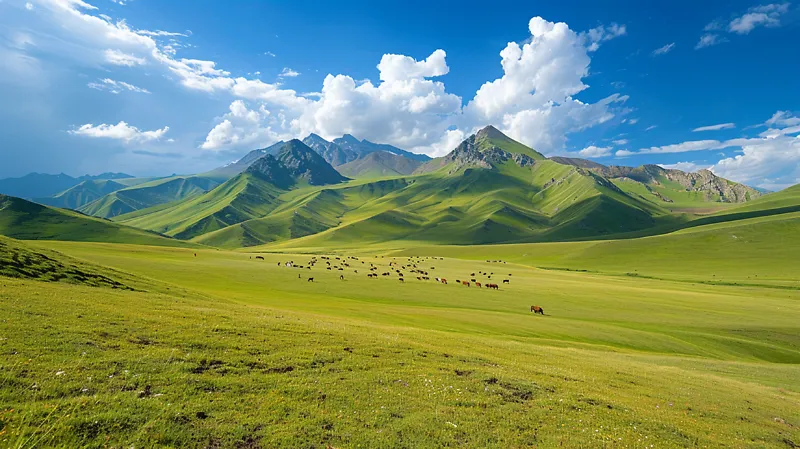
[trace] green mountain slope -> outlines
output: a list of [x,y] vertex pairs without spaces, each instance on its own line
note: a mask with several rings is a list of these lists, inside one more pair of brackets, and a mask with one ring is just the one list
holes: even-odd
[[[275,250],[313,250],[374,245],[401,247],[412,242],[438,244],[479,244],[597,239],[604,236],[639,235],[675,230],[697,216],[678,209],[728,199],[743,192],[748,201],[750,192],[740,185],[706,174],[687,174],[651,166],[631,170],[549,159],[489,126],[463,141],[448,155],[424,164],[407,177],[396,171],[389,179],[371,181],[368,177],[347,181],[318,154],[297,140],[286,143],[275,155],[267,154],[253,161],[245,172],[202,196],[117,217],[121,222],[204,244],[227,248],[268,245]],[[395,160],[398,156],[377,151],[340,167],[373,167],[385,157]],[[619,176],[610,179],[602,174],[611,170]],[[383,168],[374,177],[387,177]],[[716,197],[708,193],[715,189],[721,193]]]
[[164,246],[186,246],[187,243],[172,239],[150,232],[83,215],[72,211],[53,208],[10,196],[0,195],[0,234],[20,240],[54,240],[125,243]]
[[197,176],[182,177],[181,176],[160,179],[117,190],[79,208],[80,212],[90,215],[105,218],[109,218],[166,203],[203,194],[217,186],[217,182],[207,177]]
[[[395,181],[390,190],[379,188],[377,183],[363,183],[356,186],[345,185],[334,187],[346,208],[338,219],[341,224],[316,234],[277,244],[280,249],[390,244],[403,245],[410,241],[442,244],[550,240],[561,240],[633,231],[679,220],[662,207],[630,196],[602,177],[590,171],[548,160],[539,153],[504,136],[493,128],[486,128],[463,142],[452,153],[429,164],[427,173]],[[379,195],[358,198],[357,192],[380,191]]]
[[[148,211],[118,217],[119,222],[156,231],[183,239],[189,239],[224,229],[245,221],[264,217],[281,204],[278,196],[297,186],[311,186],[338,183],[346,179],[337,172],[319,155],[297,139],[284,144],[276,155],[268,154],[252,162],[246,170],[208,193],[162,208],[153,208]],[[301,227],[292,216],[283,218],[277,217],[276,224],[261,226],[256,230],[245,227],[234,228],[221,235],[211,237],[219,246],[231,246],[227,240],[242,242],[234,246],[243,246],[251,242],[264,243],[253,235],[291,235],[290,227]],[[287,230],[276,230],[276,226]],[[320,229],[312,225],[310,229]]]
[[58,207],[72,209],[76,210],[83,206],[92,202],[106,195],[127,187],[123,184],[110,180],[87,180],[60,193],[52,197],[43,198],[39,198],[34,201],[43,204]]
[[374,178],[409,175],[422,165],[422,162],[402,156],[382,151],[371,153],[363,157],[336,167],[337,171],[346,176],[352,178]]

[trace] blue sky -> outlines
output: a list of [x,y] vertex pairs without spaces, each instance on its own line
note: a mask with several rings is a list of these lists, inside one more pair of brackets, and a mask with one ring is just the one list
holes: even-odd
[[34,171],[78,175],[112,170],[141,175],[200,172],[230,161],[255,148],[315,132],[331,139],[346,133],[434,156],[444,155],[475,130],[489,124],[546,154],[591,158],[605,164],[630,165],[654,163],[691,170],[707,168],[724,177],[773,190],[800,182],[800,84],[796,81],[800,64],[800,8],[796,4],[746,1],[667,2],[513,1],[473,2],[405,2],[403,8],[384,6],[382,2],[251,2],[124,0],[0,0],[0,58],[6,62],[0,77],[1,178]]

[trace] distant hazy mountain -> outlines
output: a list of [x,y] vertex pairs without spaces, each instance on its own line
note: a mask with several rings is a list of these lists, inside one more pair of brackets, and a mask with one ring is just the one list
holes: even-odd
[[105,179],[115,179],[132,178],[133,176],[122,173],[104,173],[95,176],[87,175],[76,178],[70,176],[62,173],[57,175],[34,173],[16,178],[12,178],[0,179],[0,193],[16,197],[30,199],[48,197],[56,195],[86,180]]
[[307,138],[303,139],[303,143],[310,147],[324,158],[329,163],[335,167],[352,161],[359,158],[360,154],[350,149],[343,148],[336,143],[330,142],[317,135],[312,133]]
[[342,150],[355,152],[360,158],[369,154],[378,151],[383,151],[398,155],[407,157],[414,160],[425,162],[431,160],[429,156],[422,154],[417,154],[386,144],[378,144],[365,140],[359,140],[350,134],[346,134],[340,138],[334,139],[333,143],[337,144]]
[[122,189],[118,189],[78,208],[80,212],[102,218],[111,218],[120,215],[203,194],[220,184],[211,178],[199,176],[177,176],[158,179]]
[[353,178],[376,178],[380,177],[410,175],[423,163],[420,161],[383,151],[377,151],[360,158],[336,167],[337,171],[346,176]]
[[81,182],[77,185],[70,188],[51,197],[39,198],[34,199],[37,203],[58,207],[76,210],[83,206],[96,200],[108,194],[127,187],[125,185],[109,179],[94,179]]

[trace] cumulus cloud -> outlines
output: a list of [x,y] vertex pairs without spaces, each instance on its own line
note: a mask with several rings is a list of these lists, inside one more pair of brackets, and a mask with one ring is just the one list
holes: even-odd
[[653,56],[657,56],[666,54],[673,50],[676,44],[674,42],[665,45],[659,48],[655,49],[652,53]]
[[268,142],[272,142],[283,139],[291,139],[289,135],[281,135],[266,123],[270,122],[279,130],[281,117],[272,117],[271,113],[263,107],[257,109],[249,109],[243,100],[235,100],[229,107],[229,112],[222,117],[222,121],[210,131],[201,145],[202,149],[215,151],[223,149],[238,148],[245,148],[249,146],[260,146]]
[[613,153],[611,147],[598,147],[593,145],[585,148],[579,151],[579,156],[587,158],[600,158],[609,156]]
[[488,123],[494,124],[514,138],[545,152],[553,152],[564,148],[569,134],[606,122],[614,117],[614,106],[625,102],[629,97],[616,94],[603,99],[596,103],[585,103],[573,97],[589,87],[582,81],[589,73],[590,47],[602,41],[624,34],[624,26],[599,27],[586,33],[576,33],[564,23],[554,23],[535,16],[529,23],[530,39],[522,46],[514,42],[509,43],[500,53],[503,76],[481,86],[474,98],[465,108],[466,122],[477,126]]
[[699,127],[692,130],[693,132],[714,131],[736,128],[734,123],[722,123],[724,124],[719,124]]
[[125,121],[120,121],[117,125],[103,124],[97,125],[89,124],[85,124],[76,129],[70,130],[70,134],[94,138],[104,138],[120,140],[126,143],[144,143],[161,139],[169,129],[168,125],[158,130],[146,131],[142,131],[136,127],[128,125]]
[[150,94],[150,91],[122,81],[118,81],[107,78],[94,82],[88,83],[88,87],[98,90],[107,91],[114,94],[118,94],[124,91],[128,91],[138,93]]
[[[274,83],[233,75],[210,60],[175,58],[175,42],[165,40],[190,34],[135,29],[123,20],[113,21],[94,14],[95,7],[81,0],[39,0],[49,14],[42,14],[42,20],[50,20],[53,30],[68,30],[68,36],[57,36],[60,43],[68,38],[73,48],[81,48],[71,56],[91,66],[102,65],[147,66],[150,73],[160,70],[184,88],[200,92],[231,95],[230,110],[221,115],[201,146],[210,150],[246,145],[266,145],[276,136],[299,136],[314,132],[328,138],[350,133],[370,140],[389,143],[414,151],[440,155],[452,150],[458,136],[464,137],[487,124],[493,124],[511,136],[546,153],[562,151],[566,146],[569,135],[606,122],[627,112],[624,106],[628,96],[614,94],[591,104],[575,97],[589,87],[582,81],[589,75],[590,54],[603,44],[626,33],[625,25],[612,24],[577,33],[564,23],[555,23],[535,16],[529,23],[530,37],[521,43],[511,42],[500,51],[501,77],[484,84],[466,104],[437,78],[449,72],[445,50],[437,49],[422,59],[405,55],[385,54],[378,63],[378,81],[357,80],[345,74],[328,74],[318,92],[303,94]],[[258,123],[256,127],[232,110],[241,108],[256,112]]]

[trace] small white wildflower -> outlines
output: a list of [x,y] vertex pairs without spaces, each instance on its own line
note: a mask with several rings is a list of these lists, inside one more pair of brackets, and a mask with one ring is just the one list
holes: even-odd
[[57,376],[61,376],[65,374],[65,372],[63,371],[59,371],[54,374]]

